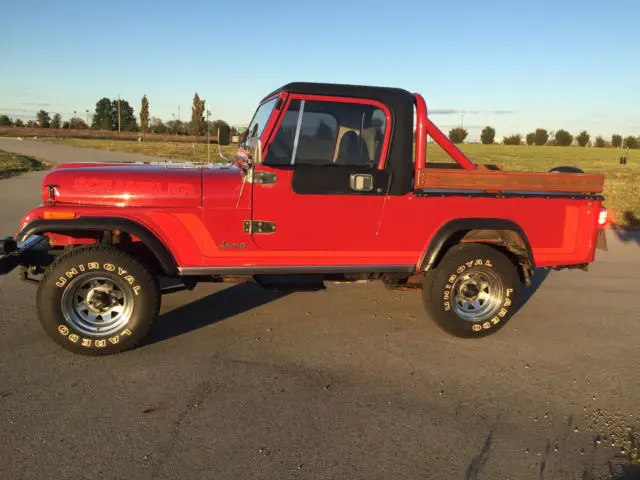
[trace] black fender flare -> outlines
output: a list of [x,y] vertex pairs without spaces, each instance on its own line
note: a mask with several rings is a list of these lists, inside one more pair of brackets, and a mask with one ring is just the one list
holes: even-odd
[[515,232],[521,237],[524,243],[532,268],[535,268],[533,253],[527,236],[522,228],[515,221],[499,218],[462,218],[449,221],[442,226],[432,238],[418,266],[418,271],[427,271],[435,264],[439,254],[451,238],[455,238],[457,233],[464,232],[471,230],[506,230]]
[[35,220],[25,225],[16,237],[18,244],[32,235],[48,232],[62,233],[76,231],[106,231],[119,230],[138,237],[150,250],[156,258],[165,274],[172,276],[178,274],[178,268],[175,259],[170,251],[158,237],[147,228],[139,223],[132,220],[115,217],[83,217],[73,220]]

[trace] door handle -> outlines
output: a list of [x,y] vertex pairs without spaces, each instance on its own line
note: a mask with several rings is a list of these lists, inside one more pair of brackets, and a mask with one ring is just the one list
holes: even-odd
[[350,175],[350,186],[353,191],[360,191],[365,192],[372,191],[374,187],[373,182],[373,176],[370,174],[358,173],[354,173]]

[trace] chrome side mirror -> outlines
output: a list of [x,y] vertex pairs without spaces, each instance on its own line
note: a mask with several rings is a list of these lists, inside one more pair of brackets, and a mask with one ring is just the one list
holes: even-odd
[[256,137],[251,137],[247,142],[247,147],[251,153],[251,159],[253,164],[262,164],[262,149],[261,140]]

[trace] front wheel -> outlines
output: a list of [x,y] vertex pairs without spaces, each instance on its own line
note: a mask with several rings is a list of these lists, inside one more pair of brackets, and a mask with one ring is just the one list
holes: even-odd
[[71,352],[87,355],[106,355],[122,352],[135,346],[147,333],[158,313],[160,301],[160,295],[157,281],[144,266],[131,256],[115,248],[105,247],[76,248],[61,256],[50,266],[40,283],[37,296],[38,317],[44,330],[56,342]]
[[424,283],[422,293],[427,313],[446,332],[459,337],[481,337],[495,332],[503,326],[517,310],[519,303],[520,281],[516,266],[507,256],[497,249],[483,244],[469,243],[456,245],[447,252],[436,269],[427,273],[429,281]]

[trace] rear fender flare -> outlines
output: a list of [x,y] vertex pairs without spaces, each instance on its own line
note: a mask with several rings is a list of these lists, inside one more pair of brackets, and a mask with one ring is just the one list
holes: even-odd
[[527,236],[523,229],[516,223],[511,220],[496,218],[463,218],[450,221],[442,226],[432,238],[420,260],[417,271],[423,272],[431,269],[437,262],[443,250],[447,248],[447,244],[452,242],[456,243],[461,240],[465,233],[471,230],[503,230],[512,231],[518,234],[523,240],[532,269],[535,268],[534,256]]
[[156,258],[164,273],[170,276],[176,275],[178,271],[177,264],[174,257],[162,241],[146,227],[135,221],[114,217],[82,217],[74,220],[35,220],[25,225],[16,238],[18,242],[22,242],[32,235],[48,232],[59,233],[77,231],[108,231],[119,230],[137,237],[146,245]]

